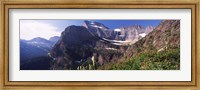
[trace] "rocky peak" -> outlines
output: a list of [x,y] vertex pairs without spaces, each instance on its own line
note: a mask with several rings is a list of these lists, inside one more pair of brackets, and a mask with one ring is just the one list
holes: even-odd
[[54,37],[50,37],[49,41],[56,42],[58,41],[60,37],[58,36],[52,36]]
[[49,42],[49,41],[45,39],[40,37],[35,37],[37,38],[34,38],[28,41],[31,42]]
[[34,38],[30,40],[27,41],[28,44],[33,45],[37,47],[42,47],[46,49],[47,51],[50,50],[53,45],[54,42],[52,42],[46,39],[39,37],[35,37],[37,38]]
[[108,30],[110,29],[101,23],[92,21],[85,20],[87,21],[84,21],[83,26],[88,29],[90,33],[96,37],[101,38],[110,38],[111,36],[111,34],[112,30]]
[[106,30],[110,29],[103,24],[98,22],[97,22],[86,20],[85,20],[83,24],[84,27],[89,28],[93,28],[105,30]]
[[68,27],[62,32],[60,39],[61,38],[63,42],[70,44],[74,44],[81,43],[86,40],[88,40],[94,37],[88,32],[87,28],[86,28],[83,26],[77,26],[73,25]]

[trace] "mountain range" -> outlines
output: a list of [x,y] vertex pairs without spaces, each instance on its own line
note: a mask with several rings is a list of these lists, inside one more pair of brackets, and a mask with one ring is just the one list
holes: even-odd
[[[180,47],[180,20],[165,20],[160,23],[157,27],[149,26],[145,27],[140,25],[136,25],[120,27],[115,29],[110,29],[103,24],[98,22],[91,21],[85,20],[82,26],[77,26],[73,25],[66,27],[64,31],[62,32],[60,37],[56,36],[51,38],[48,40],[41,38],[35,38],[31,40],[25,41],[27,40],[20,40],[20,62],[22,63],[20,69],[23,70],[37,70],[41,69],[44,70],[48,69],[55,70],[93,70],[102,69],[100,70],[109,69],[123,69],[125,68],[112,68],[118,65],[123,65],[128,67],[128,65],[123,63],[130,60],[126,60],[135,57],[138,55],[148,52],[156,52],[156,54],[164,51],[169,52],[169,50],[173,50]],[[29,61],[27,62],[21,62],[23,61]],[[141,63],[145,63],[142,60]],[[170,57],[164,57],[169,58]]]
[[54,45],[58,40],[60,38],[57,36],[53,36],[55,37],[51,37],[49,40],[39,37],[34,38],[30,40],[25,40],[21,39],[20,42],[20,63],[23,64],[23,63],[28,61],[29,59],[41,56],[43,56],[47,55],[47,53],[51,50]]

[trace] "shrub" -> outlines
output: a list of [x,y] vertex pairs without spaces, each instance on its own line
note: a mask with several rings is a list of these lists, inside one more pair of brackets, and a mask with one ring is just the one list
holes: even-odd
[[159,52],[153,51],[142,53],[139,54],[134,57],[131,58],[122,63],[118,63],[110,66],[105,69],[116,70],[176,70],[180,69],[180,48],[175,48],[177,49],[172,49]]

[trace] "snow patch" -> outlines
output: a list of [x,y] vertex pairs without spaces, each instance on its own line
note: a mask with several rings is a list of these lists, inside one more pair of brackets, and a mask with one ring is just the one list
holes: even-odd
[[139,34],[139,36],[145,37],[146,35],[146,33],[143,33]]
[[103,28],[103,27],[95,25],[90,25],[93,27],[99,28]]
[[93,22],[89,23],[92,24],[96,24]]
[[115,43],[122,43],[124,42],[127,43],[131,41],[124,41],[114,40],[110,40],[105,38],[101,38],[104,40]]
[[115,40],[111,40],[104,38],[102,38],[102,39],[111,43],[115,45],[127,45],[131,43],[131,41],[121,41]]
[[122,31],[119,29],[114,29],[114,31],[118,32]]
[[112,48],[105,48],[108,50],[116,50],[118,49]]

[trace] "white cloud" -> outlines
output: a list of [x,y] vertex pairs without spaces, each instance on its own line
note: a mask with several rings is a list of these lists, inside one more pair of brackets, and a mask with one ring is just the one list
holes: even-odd
[[56,31],[58,28],[49,23],[40,22],[35,20],[21,20],[20,23],[20,39],[23,39],[28,40],[32,39],[36,37],[41,37],[47,39],[48,39],[53,36],[60,36],[61,33]]

